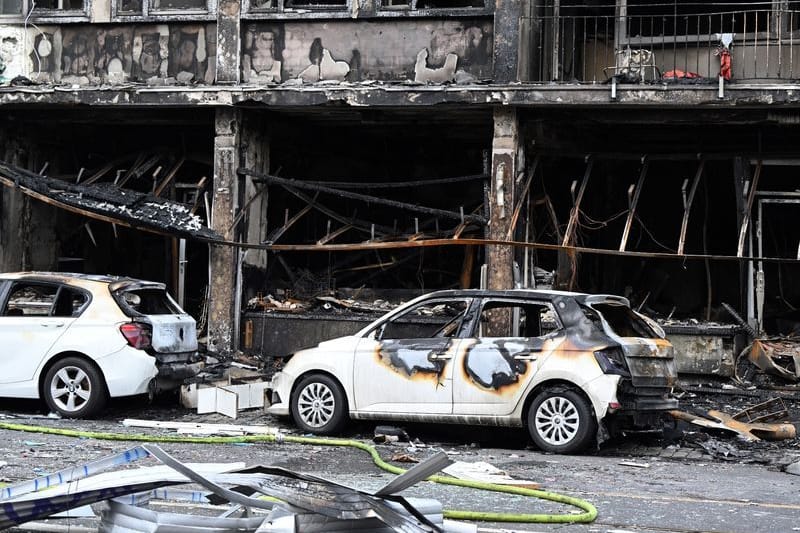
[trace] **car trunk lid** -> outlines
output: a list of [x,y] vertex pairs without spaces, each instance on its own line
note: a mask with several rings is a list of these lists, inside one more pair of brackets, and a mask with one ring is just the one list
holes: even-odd
[[649,387],[666,388],[673,387],[677,380],[677,371],[674,356],[674,348],[664,337],[659,328],[631,309],[623,298],[603,297],[588,299],[587,304],[601,316],[605,331],[618,341],[625,356],[633,385],[637,387]]
[[164,285],[159,283],[138,281],[126,281],[110,285],[112,294],[124,312],[136,322],[149,324],[152,330],[151,350],[158,354],[175,354],[197,351],[197,337],[195,320],[183,311],[177,303],[169,296]]

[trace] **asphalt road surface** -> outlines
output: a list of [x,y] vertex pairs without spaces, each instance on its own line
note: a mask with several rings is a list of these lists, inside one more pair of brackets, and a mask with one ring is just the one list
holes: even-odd
[[[747,446],[731,437],[675,432],[669,439],[635,436],[603,444],[602,448],[580,456],[561,456],[539,453],[521,431],[482,428],[417,425],[405,427],[415,444],[401,442],[376,446],[386,461],[400,453],[423,459],[442,449],[455,461],[486,461],[517,478],[536,482],[542,489],[586,499],[597,507],[600,515],[593,524],[570,525],[479,523],[480,531],[679,532],[800,532],[800,477],[783,471],[787,465],[800,461],[799,439]],[[376,468],[366,453],[350,448],[289,444],[161,444],[162,448],[183,462],[243,461],[247,463],[279,466],[311,474],[362,489],[378,489],[394,476]],[[0,477],[6,484],[86,462],[133,446],[131,442],[76,438],[1,429],[0,434]],[[78,421],[45,418],[38,402],[0,401],[0,421],[79,430],[160,435],[175,435],[172,431],[123,427],[121,421],[126,418],[212,423],[235,422],[220,415],[201,415],[169,404],[149,405],[141,400],[116,401],[100,420]],[[422,482],[402,494],[439,499],[446,508],[518,513],[571,513],[575,509],[551,502]],[[18,528],[22,531],[91,531],[96,523],[87,519],[49,520]],[[249,410],[234,423],[278,425],[288,434],[298,434],[292,425]],[[346,436],[371,442],[375,425],[353,425]]]

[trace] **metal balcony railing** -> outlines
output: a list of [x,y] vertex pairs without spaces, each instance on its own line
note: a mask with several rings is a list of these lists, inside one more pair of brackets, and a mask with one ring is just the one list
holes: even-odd
[[615,74],[621,82],[641,83],[656,82],[716,82],[721,70],[721,42],[728,33],[730,77],[731,81],[792,80],[800,78],[800,11],[763,9],[687,15],[545,16],[526,19],[525,24],[531,29],[532,67],[529,81],[565,83],[605,83]]

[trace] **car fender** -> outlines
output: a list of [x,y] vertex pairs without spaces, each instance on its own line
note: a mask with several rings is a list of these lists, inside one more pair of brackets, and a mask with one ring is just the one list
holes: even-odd
[[353,385],[352,379],[353,373],[353,362],[355,346],[358,340],[354,337],[343,337],[330,342],[322,343],[316,347],[296,352],[287,363],[281,372],[292,377],[288,393],[293,389],[298,379],[309,373],[326,373],[335,378],[343,387],[350,410],[354,406]]
[[616,391],[620,376],[604,374],[597,363],[592,352],[573,352],[567,357],[548,357],[537,371],[520,401],[515,411],[516,415],[522,417],[526,402],[535,389],[544,383],[551,382],[568,382],[581,390],[588,398],[599,421],[606,416],[609,402],[616,402]]

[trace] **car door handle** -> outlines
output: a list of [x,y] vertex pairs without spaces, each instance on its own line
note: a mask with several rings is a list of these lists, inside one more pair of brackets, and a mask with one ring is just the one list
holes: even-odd
[[56,328],[64,326],[64,322],[43,322],[39,324],[43,327],[56,327]]
[[529,352],[530,353],[526,353],[515,355],[514,354],[513,359],[519,361],[536,361],[538,357],[538,354],[531,353]]
[[452,359],[452,355],[448,353],[434,353],[429,356],[429,360],[432,361],[448,360]]

